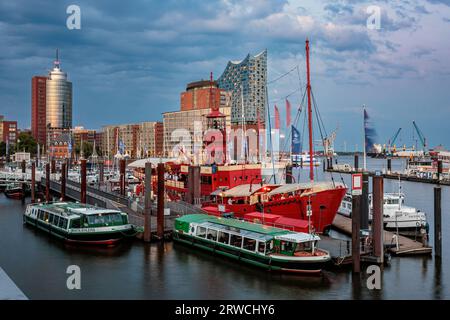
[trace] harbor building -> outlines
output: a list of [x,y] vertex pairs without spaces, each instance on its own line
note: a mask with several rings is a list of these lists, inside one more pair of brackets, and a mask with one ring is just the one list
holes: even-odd
[[163,122],[140,122],[142,123],[137,123],[103,126],[102,138],[103,154],[109,157],[113,156],[118,153],[129,156],[132,158],[162,156],[163,150]]
[[210,108],[211,99],[215,99],[214,100],[215,105],[219,105],[221,107],[225,107],[230,104],[231,97],[231,93],[217,87],[217,81],[212,82],[208,80],[199,80],[201,81],[192,82],[187,85],[186,91],[181,93],[180,98],[180,110],[185,111],[201,109],[206,109]]
[[67,80],[67,74],[62,71],[57,50],[56,59],[54,62],[54,67],[50,72],[46,82],[46,126],[52,128],[62,128],[64,129],[72,127],[72,83]]
[[11,121],[5,120],[3,115],[0,115],[0,141],[4,142],[10,145],[14,145],[17,141],[18,134],[17,121]]
[[[207,116],[210,112],[210,108],[203,108],[184,111],[167,112],[163,113],[164,133],[164,154],[168,157],[177,157],[180,151],[177,146],[182,146],[182,153],[188,158],[192,159],[193,163],[200,164],[200,159],[193,160],[194,150],[194,144],[202,147],[203,141],[203,133],[207,127]],[[231,125],[231,120],[230,116],[231,110],[231,106],[224,106],[219,108],[218,110],[226,116],[226,122],[227,130],[229,130]]]
[[47,76],[32,76],[31,101],[31,131],[32,135],[38,144],[42,145],[46,145],[46,86]]
[[234,125],[250,124],[258,125],[258,116],[260,126],[264,126],[266,113],[267,65],[267,50],[265,50],[254,56],[248,54],[246,58],[240,61],[229,61],[224,71],[217,81],[218,87],[232,94],[231,99],[231,123]]

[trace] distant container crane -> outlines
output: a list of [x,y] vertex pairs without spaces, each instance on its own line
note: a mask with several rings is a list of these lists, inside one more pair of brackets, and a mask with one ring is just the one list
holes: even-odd
[[419,128],[415,121],[413,121],[413,125],[415,130],[416,131],[422,145],[424,153],[425,152],[427,151],[427,142],[425,137],[422,132]]

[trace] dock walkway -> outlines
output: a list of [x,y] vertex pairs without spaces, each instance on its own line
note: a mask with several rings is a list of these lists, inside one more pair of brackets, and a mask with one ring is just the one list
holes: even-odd
[[[392,232],[387,231],[383,231],[383,237],[385,246],[388,246],[388,250],[392,253],[396,255],[417,255],[432,254],[432,248],[428,246],[423,246],[422,243],[401,235],[398,236],[398,250],[394,241],[396,234]],[[333,222],[333,228],[339,231],[351,236],[352,232],[352,223],[351,219],[343,216],[339,214],[337,214]]]

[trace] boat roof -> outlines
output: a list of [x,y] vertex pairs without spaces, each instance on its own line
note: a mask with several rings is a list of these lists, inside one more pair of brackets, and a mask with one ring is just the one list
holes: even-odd
[[291,233],[289,234],[279,235],[275,236],[275,239],[292,242],[299,243],[313,241],[320,240],[320,237],[316,235],[305,233]]
[[268,240],[275,237],[277,239],[294,242],[303,242],[321,240],[318,236],[305,233],[295,232],[275,227],[268,226],[261,224],[248,222],[236,219],[218,217],[202,214],[190,214],[192,215],[187,215],[177,218],[177,221],[183,221],[189,223],[197,223],[204,227],[227,227],[239,229],[239,234],[245,237],[249,237],[261,240]]
[[306,182],[304,183],[288,184],[282,185],[277,188],[274,189],[268,193],[268,196],[298,191],[298,190],[313,189],[314,192],[322,191],[323,190],[338,187],[345,187],[345,185],[336,181],[333,185],[333,182]]
[[246,197],[250,196],[255,193],[262,188],[267,187],[275,186],[277,185],[269,184],[265,184],[261,185],[260,183],[255,183],[257,184],[245,184],[239,185],[223,192],[222,196],[225,197]]
[[110,213],[122,213],[121,211],[117,210],[108,209],[94,206],[88,204],[84,204],[76,202],[72,203],[73,202],[56,202],[52,203],[45,203],[35,204],[34,206],[63,215],[69,216],[94,215]]

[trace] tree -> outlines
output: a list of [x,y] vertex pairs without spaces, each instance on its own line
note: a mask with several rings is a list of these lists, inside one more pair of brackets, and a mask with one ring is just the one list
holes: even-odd
[[[89,142],[83,141],[83,154],[84,158],[87,158],[91,156],[93,152],[93,144]],[[81,148],[79,144],[77,143],[75,146],[75,153],[79,156],[81,156]]]
[[23,133],[20,133],[17,139],[17,142],[14,148],[15,152],[29,152],[33,157],[37,152],[37,143],[34,138],[30,134],[26,132],[21,132]]
[[6,143],[2,141],[0,143],[0,157],[2,157],[6,156]]

